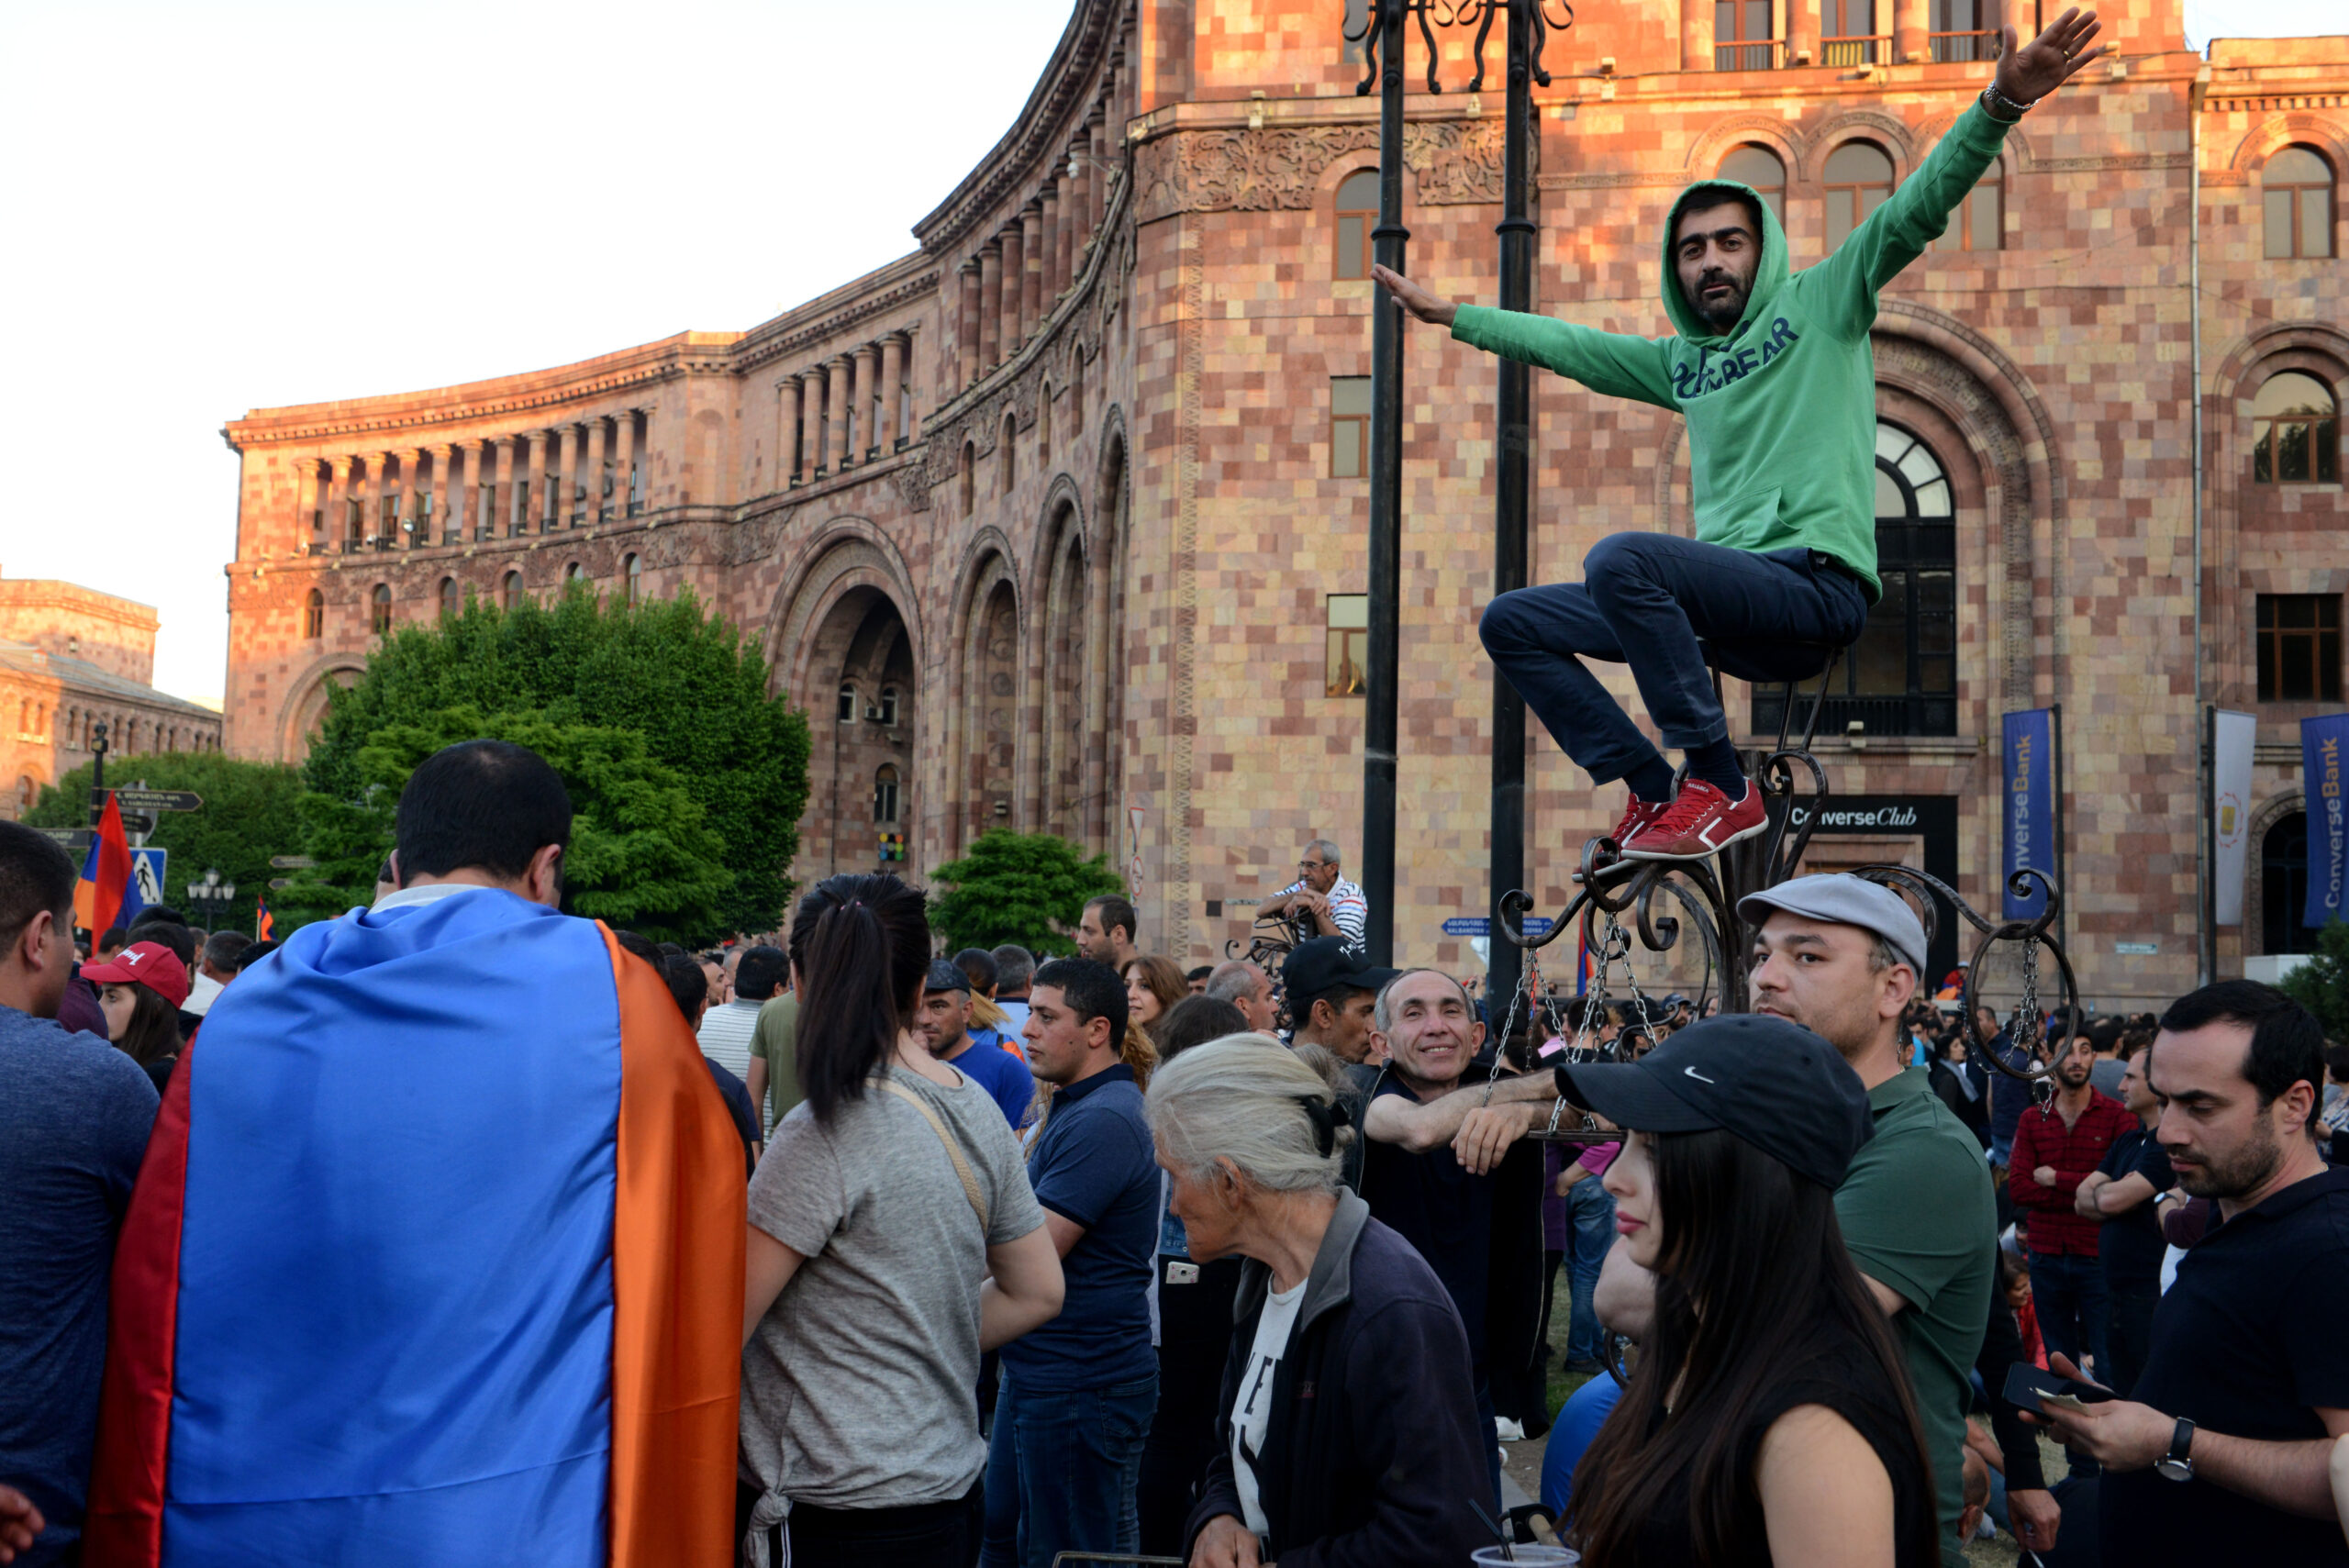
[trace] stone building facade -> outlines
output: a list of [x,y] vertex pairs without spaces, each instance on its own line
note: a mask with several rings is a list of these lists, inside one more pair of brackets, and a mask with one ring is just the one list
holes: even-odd
[[[873,866],[895,832],[917,877],[994,824],[1063,833],[1127,870],[1150,947],[1190,962],[1219,953],[1314,835],[1360,853],[1359,633],[1368,506],[1360,462],[1372,303],[1362,172],[1375,168],[1375,111],[1334,0],[1081,0],[1017,124],[917,230],[913,254],[744,333],[691,333],[550,371],[440,390],[252,412],[226,431],[242,462],[228,687],[230,747],[244,755],[298,756],[331,683],[358,669],[380,628],[477,595],[543,594],[575,574],[615,595],[701,593],[755,637],[818,736],[797,875]],[[1898,579],[1833,697],[1822,748],[1839,804],[1810,863],[1910,858],[1995,905],[2000,712],[2063,704],[2072,942],[2087,992],[2113,1001],[2173,995],[2194,977],[2197,696],[2261,717],[2254,833],[2288,841],[2298,806],[2294,721],[2340,706],[2339,599],[2349,587],[2335,410],[2349,383],[2340,182],[2349,164],[2349,44],[2338,39],[2184,47],[2176,0],[2107,21],[2120,55],[2029,116],[1942,246],[1885,289],[1877,329],[1880,536]],[[1700,0],[1625,0],[1551,36],[1538,108],[1536,309],[1620,331],[1661,334],[1661,226],[1679,187],[1721,171],[1770,189],[1801,267],[1909,174],[1988,77],[1997,15],[1965,0],[1768,0],[1721,38]],[[1475,623],[1492,585],[1492,362],[1418,328],[1408,339],[1397,960],[1474,967],[1445,917],[1486,913],[1488,681]],[[1563,580],[1608,532],[1691,528],[1681,419],[1536,375],[1533,576]],[[1487,93],[1470,95],[1467,28],[1441,32],[1445,91],[1408,102],[1408,271],[1454,298],[1495,297],[1501,139],[1497,31]],[[1534,728],[1528,887],[1552,907],[1618,802],[1568,768]],[[2245,926],[2222,933],[2221,968],[2295,940],[2259,887]],[[1731,689],[1738,726],[1772,731],[1771,695]]]
[[79,585],[53,580],[0,578],[0,816],[17,820],[62,773],[90,760],[95,727],[104,724],[113,755],[221,749],[223,716],[208,707],[159,692],[151,684],[159,618],[154,608]]

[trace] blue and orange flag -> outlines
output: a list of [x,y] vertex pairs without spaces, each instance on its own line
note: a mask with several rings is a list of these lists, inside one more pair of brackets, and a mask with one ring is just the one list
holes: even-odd
[[108,790],[95,837],[90,845],[74,895],[74,921],[95,936],[117,925],[127,926],[143,906],[116,795]]
[[273,940],[273,916],[268,906],[265,894],[257,896],[255,918],[256,940],[260,941]]
[[607,1564],[626,1568],[731,1560],[745,1218],[740,1142],[669,989],[602,928],[491,888],[307,925],[223,995],[173,1073],[118,1240],[84,1560],[93,1568],[226,1568],[226,1564]]

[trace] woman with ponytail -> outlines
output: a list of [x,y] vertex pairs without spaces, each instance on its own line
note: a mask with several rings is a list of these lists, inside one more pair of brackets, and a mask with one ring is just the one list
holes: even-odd
[[799,1009],[795,1055],[805,1100],[777,1125],[750,1186],[740,1442],[743,1548],[754,1568],[788,1562],[796,1568],[967,1568],[978,1551],[985,1453],[973,1398],[981,1355],[1052,1318],[1064,1293],[1058,1258],[1006,1119],[984,1087],[933,1057],[914,1026],[931,950],[921,894],[891,876],[849,875],[826,880],[801,899],[788,938]]

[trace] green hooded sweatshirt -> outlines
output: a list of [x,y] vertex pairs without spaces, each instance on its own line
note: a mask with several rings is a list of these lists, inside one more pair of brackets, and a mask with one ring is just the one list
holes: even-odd
[[[1490,307],[1461,306],[1452,328],[1454,339],[1518,361],[1545,367],[1599,392],[1679,411],[1688,425],[1697,539],[1756,553],[1803,546],[1836,558],[1860,577],[1871,603],[1881,595],[1874,528],[1876,384],[1870,338],[1879,290],[1944,231],[1947,218],[1998,155],[2006,129],[1976,102],[1914,172],[1820,265],[1789,274],[1786,239],[1774,212],[1748,186],[1717,179],[1693,184],[1675,201],[1664,239],[1664,304],[1677,334],[1653,340]],[[1695,193],[1725,189],[1752,200],[1763,215],[1763,251],[1744,313],[1730,333],[1713,334],[1680,290],[1671,244],[1680,213]]]

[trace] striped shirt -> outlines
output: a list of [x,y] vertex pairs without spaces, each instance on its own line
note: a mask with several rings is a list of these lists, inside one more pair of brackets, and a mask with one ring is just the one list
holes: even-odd
[[740,1000],[708,1007],[698,1030],[698,1043],[703,1053],[739,1077],[747,1079],[753,1034],[763,1002]]
[[[1359,947],[1364,944],[1367,916],[1367,901],[1362,886],[1341,875],[1327,895],[1331,916],[1349,946]],[[1302,879],[1281,890],[1281,895],[1309,891]]]

